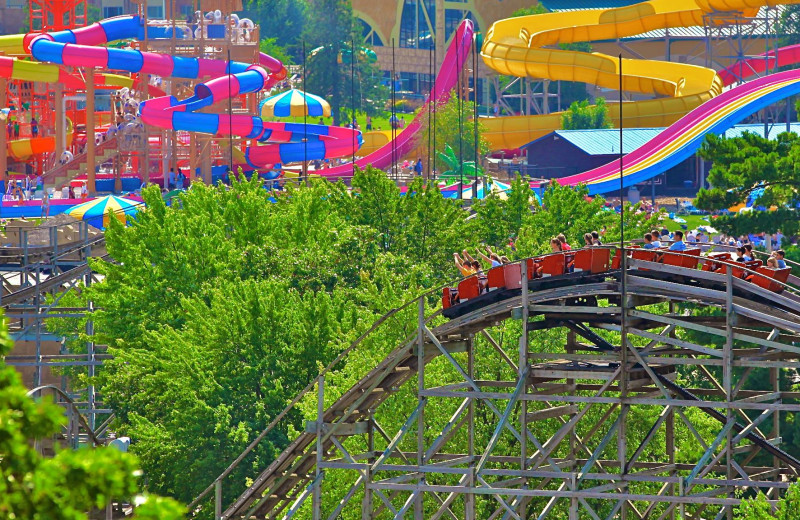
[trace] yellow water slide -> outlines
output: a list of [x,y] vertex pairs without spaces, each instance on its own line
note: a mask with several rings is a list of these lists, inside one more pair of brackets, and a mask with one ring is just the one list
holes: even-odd
[[[600,53],[588,53],[550,48],[559,44],[608,40],[629,37],[658,29],[704,25],[704,15],[712,13],[737,12],[745,16],[755,16],[761,7],[800,3],[800,0],[773,1],[769,0],[651,0],[622,8],[539,14],[501,20],[492,25],[486,36],[481,55],[486,65],[501,74],[522,77],[580,82],[611,89],[619,89],[619,58]],[[652,60],[622,59],[623,91],[655,96],[650,100],[623,103],[623,118],[627,127],[661,127],[670,125],[691,110],[722,92],[723,82],[714,70],[694,65]],[[562,111],[548,115],[499,117],[481,120],[487,129],[486,135],[492,150],[518,148],[561,127]],[[609,104],[609,116],[618,125],[618,104]]]

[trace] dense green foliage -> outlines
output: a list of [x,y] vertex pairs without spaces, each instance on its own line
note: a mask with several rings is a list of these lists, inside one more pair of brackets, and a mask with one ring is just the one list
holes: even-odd
[[[305,89],[309,92],[324,96],[330,103],[335,126],[340,124],[341,110],[354,108],[375,115],[382,107],[387,95],[387,89],[380,85],[382,75],[366,54],[357,51],[362,44],[359,29],[355,21],[351,3],[346,0],[308,0],[306,10],[306,22],[302,38],[306,46]],[[353,64],[345,63],[344,54],[350,55],[354,46],[359,59]]]
[[[137,465],[135,457],[125,454],[114,448],[59,450],[54,457],[48,459],[41,456],[30,441],[50,437],[58,432],[66,421],[62,407],[46,402],[38,402],[29,396],[16,370],[5,365],[3,358],[12,348],[4,323],[0,328],[0,518],[35,520],[77,520],[86,518],[87,511],[103,508],[114,499],[131,498],[137,491]],[[158,497],[143,497],[142,506],[138,508],[135,518],[142,520],[175,520],[183,518],[184,509],[171,500]]]
[[267,54],[281,61],[286,66],[294,63],[294,58],[288,53],[286,49],[277,43],[277,38],[273,37],[262,38],[259,45],[259,51]]
[[704,159],[714,162],[707,179],[712,188],[700,190],[695,204],[698,208],[709,210],[722,210],[745,202],[752,197],[755,206],[774,207],[774,211],[755,211],[737,214],[733,216],[723,216],[715,220],[715,227],[726,233],[734,235],[756,232],[774,233],[779,230],[788,235],[800,233],[800,220],[796,209],[800,201],[800,173],[795,166],[800,159],[800,140],[795,133],[782,133],[774,141],[749,133],[740,137],[729,139],[708,135],[700,153]]
[[568,110],[562,114],[562,128],[566,130],[574,130],[595,129],[612,128],[613,124],[609,116],[608,107],[605,102],[604,98],[597,98],[594,105],[590,105],[588,100],[576,101],[571,104]]
[[771,506],[767,500],[766,496],[761,493],[754,499],[743,500],[736,513],[735,520],[794,520],[800,516],[800,483],[794,483],[789,488],[785,496],[779,500],[775,511],[773,511]]
[[[169,209],[154,188],[143,193],[148,207],[128,229],[114,222],[107,232],[107,248],[116,262],[96,265],[106,279],[83,290],[82,298],[91,298],[98,309],[93,316],[97,340],[108,344],[114,359],[106,364],[96,382],[109,406],[117,411],[116,429],[135,440],[130,449],[140,457],[150,490],[189,501],[211,482],[327,363],[387,311],[457,276],[452,264],[452,252],[486,243],[509,255],[508,237],[518,235],[520,251],[540,250],[543,232],[567,232],[571,238],[606,224],[608,237],[618,235],[613,212],[599,211],[601,199],[585,203],[584,192],[552,185],[543,202],[560,220],[547,220],[548,211],[539,211],[526,183],[517,181],[507,199],[492,197],[473,205],[477,215],[470,220],[458,201],[443,199],[436,186],[425,186],[417,179],[405,197],[383,172],[369,169],[354,176],[352,195],[343,186],[321,182],[307,188],[290,189],[273,202],[257,181],[235,182],[230,188],[195,185]],[[412,329],[416,318],[413,312],[399,315],[379,334],[371,335],[370,347],[351,356],[338,377],[341,391],[369,370]],[[223,488],[227,500],[237,494],[257,469],[262,469],[302,426],[302,408],[293,413],[232,473]],[[81,325],[66,321],[51,326],[73,332]],[[403,416],[400,412],[384,421],[390,430]],[[335,378],[330,384],[332,395],[337,387]]]
[[[299,62],[302,50],[301,38],[306,22],[306,0],[271,0],[267,2],[255,0],[246,0],[242,3],[244,8],[241,17],[248,17],[260,26],[260,35],[262,42],[266,39],[274,39],[276,46],[283,48]],[[262,52],[270,53],[262,48]]]
[[511,15],[511,17],[518,17],[534,15],[543,14],[549,12],[545,6],[538,2],[535,6],[529,7],[520,8],[514,11]]

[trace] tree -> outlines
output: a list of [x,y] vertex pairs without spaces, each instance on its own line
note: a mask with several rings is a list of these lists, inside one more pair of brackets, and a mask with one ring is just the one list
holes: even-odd
[[[518,176],[511,184],[511,188],[506,197],[502,198],[495,193],[490,192],[488,196],[472,205],[477,217],[474,221],[475,234],[488,244],[495,247],[504,248],[509,244],[509,240],[517,237],[523,225],[531,215],[531,209],[535,203],[535,198],[527,181]],[[505,250],[508,255],[513,256],[510,250]]]
[[788,236],[800,232],[800,221],[796,209],[800,203],[800,174],[795,166],[800,158],[800,140],[794,133],[782,133],[772,141],[750,133],[746,133],[740,137],[728,139],[714,135],[708,135],[700,153],[703,158],[714,163],[707,178],[711,188],[701,189],[695,202],[696,207],[710,211],[723,210],[750,201],[753,206],[770,209],[766,211],[741,212],[733,216],[721,216],[714,221],[715,227],[728,234],[739,235],[754,232],[774,233],[779,230]]
[[793,520],[797,518],[800,507],[800,483],[795,482],[788,489],[784,497],[779,500],[775,512],[763,493],[759,492],[755,498],[745,499],[737,509],[736,513],[735,520]]
[[543,14],[549,12],[547,8],[541,3],[537,3],[534,7],[528,7],[520,8],[514,11],[511,15],[511,17],[518,17],[534,15]]
[[[385,98],[385,88],[380,85],[381,76],[369,54],[358,50],[362,40],[351,4],[348,0],[309,0],[306,11],[307,20],[303,35],[303,41],[306,46],[306,90],[323,96],[330,102],[334,124],[338,125],[342,116],[342,110],[354,107],[364,109],[373,115]],[[357,59],[354,64],[344,58],[351,53],[355,46]]]
[[[435,185],[425,186],[417,179],[406,196],[379,170],[358,171],[351,184],[359,196],[350,196],[345,186],[319,182],[308,188],[292,189],[273,204],[257,179],[233,183],[232,188],[196,186],[181,196],[180,203],[167,208],[156,188],[143,192],[148,206],[129,229],[113,223],[106,234],[109,251],[117,263],[98,262],[95,268],[104,275],[104,282],[83,289],[83,297],[93,300],[99,310],[92,316],[98,340],[107,342],[114,359],[105,364],[95,382],[117,414],[116,429],[136,440],[130,450],[139,456],[150,490],[189,501],[212,481],[318,372],[320,365],[325,365],[386,310],[412,297],[420,287],[432,287],[453,276],[451,253],[462,246],[465,215],[457,202],[443,198]],[[302,417],[295,413],[237,468],[223,487],[226,500],[241,492],[254,467],[264,467],[289,442],[291,428],[302,429]],[[47,325],[72,334],[83,325],[61,321]]]
[[250,18],[259,25],[261,39],[274,39],[276,45],[284,49],[297,60],[301,55],[301,41],[300,37],[306,24],[306,0],[271,0],[267,2],[260,2],[256,0],[246,0],[243,5],[244,9],[240,16]]
[[262,38],[259,45],[260,51],[273,57],[281,61],[285,67],[294,63],[292,56],[288,53],[286,48],[278,44],[276,37],[269,37],[265,38]]
[[605,102],[604,98],[597,98],[594,105],[589,105],[589,100],[577,101],[573,102],[568,109],[562,116],[562,128],[568,130],[595,129],[612,128],[613,124],[608,113],[608,107]]
[[[477,159],[480,163],[489,150],[488,141],[483,137],[484,127],[480,122],[476,125],[473,118],[474,114],[474,103],[459,99],[453,89],[447,102],[440,104],[435,109],[423,111],[421,122],[423,131],[418,134],[417,145],[426,151],[434,159],[430,169],[442,170],[444,166],[436,157],[435,151],[445,151],[448,146],[453,150],[454,158],[459,164]],[[431,151],[427,149],[430,142]],[[476,126],[477,126],[477,142],[476,139]]]
[[[605,202],[602,196],[588,197],[588,190],[583,184],[576,187],[562,186],[554,181],[543,191],[541,206],[537,202],[535,210],[530,216],[526,217],[517,242],[517,246],[520,256],[527,256],[549,252],[549,240],[561,233],[565,234],[569,244],[579,247],[584,244],[583,235],[587,232],[606,230],[604,242],[618,241],[620,237],[620,217],[617,212],[604,210]],[[624,215],[625,234],[626,239],[639,238],[659,224],[656,217],[649,218],[645,213],[637,211],[637,207],[626,204]]]
[[[89,510],[103,508],[115,498],[120,499],[132,497],[137,491],[137,465],[135,457],[110,448],[59,450],[53,458],[44,459],[29,441],[52,436],[66,423],[63,409],[51,403],[35,401],[28,396],[17,372],[4,364],[3,357],[11,350],[12,344],[7,335],[6,326],[0,328],[0,517],[4,518],[64,520],[83,519]],[[184,509],[172,500],[145,497],[144,506],[137,511],[136,519],[183,519]]]
[[800,43],[800,6],[796,5],[786,5],[781,11],[780,17],[776,29],[776,33],[780,35],[779,42],[779,47],[787,46]]

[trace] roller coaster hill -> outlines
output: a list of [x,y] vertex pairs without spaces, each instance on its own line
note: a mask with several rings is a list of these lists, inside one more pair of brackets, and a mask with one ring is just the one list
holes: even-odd
[[[215,508],[217,518],[423,518],[427,519],[582,518],[730,518],[741,497],[761,490],[774,502],[798,476],[800,461],[782,447],[781,424],[800,409],[800,394],[781,386],[781,372],[795,373],[800,364],[800,281],[789,269],[766,268],[762,261],[736,262],[730,252],[648,250],[628,245],[591,247],[516,261],[428,292],[385,315],[325,369],[190,506],[193,511]],[[283,428],[302,403],[317,401],[317,413],[283,452],[256,476],[248,489],[231,502],[222,498],[228,476],[264,439]],[[367,374],[351,374],[353,385],[338,385],[346,361],[376,347],[372,339],[401,322],[416,322],[415,330],[400,332],[392,350]]]

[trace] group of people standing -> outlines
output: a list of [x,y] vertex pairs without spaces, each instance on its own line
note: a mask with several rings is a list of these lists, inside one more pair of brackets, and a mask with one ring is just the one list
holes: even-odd
[[[16,118],[13,122],[9,119],[6,126],[6,134],[8,140],[16,139],[20,139],[21,128],[20,121]],[[31,137],[35,138],[38,137],[39,131],[38,122],[36,117],[32,117],[29,125],[31,133]]]
[[168,176],[168,190],[183,189],[185,185],[186,176],[179,167],[176,175],[174,168],[170,168]]

